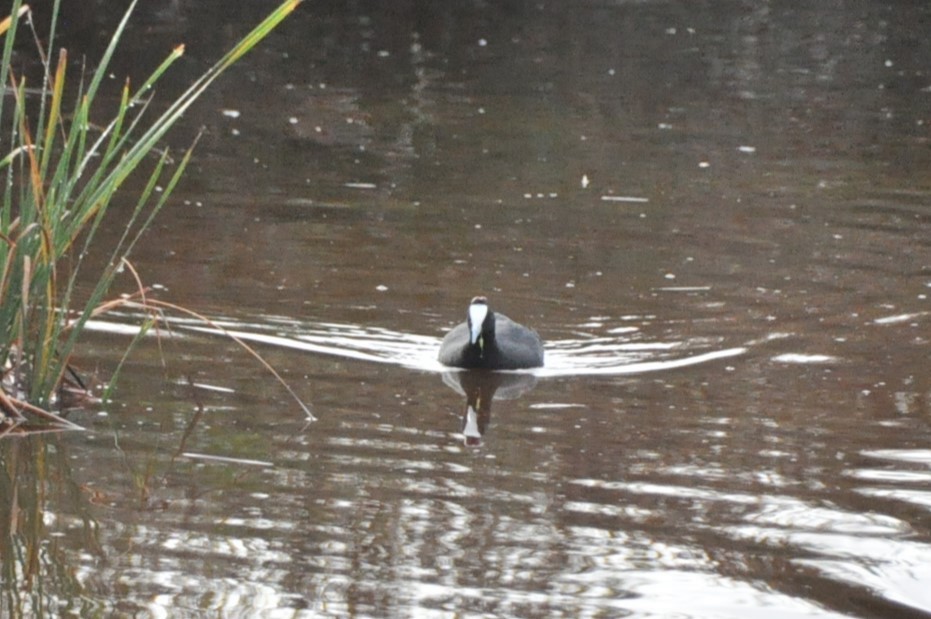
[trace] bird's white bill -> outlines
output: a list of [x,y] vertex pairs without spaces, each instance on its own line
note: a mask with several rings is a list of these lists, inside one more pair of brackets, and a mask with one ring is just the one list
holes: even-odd
[[469,306],[470,330],[470,343],[475,344],[478,340],[482,331],[482,327],[488,312],[488,305],[480,303],[476,303]]

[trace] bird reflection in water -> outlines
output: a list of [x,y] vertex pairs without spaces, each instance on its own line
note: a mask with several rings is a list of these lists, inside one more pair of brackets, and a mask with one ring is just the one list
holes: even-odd
[[480,446],[490,420],[493,400],[510,400],[517,399],[536,385],[536,378],[533,374],[476,370],[466,371],[443,372],[443,382],[457,392],[466,397],[466,407],[463,415],[462,430],[465,445],[472,447]]

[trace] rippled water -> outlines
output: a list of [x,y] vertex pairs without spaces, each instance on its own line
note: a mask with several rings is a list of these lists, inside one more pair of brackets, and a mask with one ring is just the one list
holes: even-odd
[[[351,324],[325,323],[308,323],[289,318],[262,317],[250,322],[238,322],[225,319],[210,319],[209,323],[196,319],[183,320],[171,319],[167,324],[172,339],[190,332],[207,333],[249,342],[362,361],[392,364],[412,369],[433,372],[451,370],[436,361],[442,337],[398,332],[383,328]],[[579,327],[579,331],[596,329],[604,334],[590,333],[585,337],[546,341],[545,346],[545,367],[524,371],[540,377],[563,377],[583,375],[619,375],[668,370],[747,353],[746,347],[716,348],[721,343],[698,338],[694,341],[646,342],[638,328],[630,326],[606,327],[602,322],[593,320]],[[87,327],[92,331],[133,334],[139,330],[134,326],[144,321],[144,315],[129,315],[128,322],[91,321]],[[772,333],[767,339],[777,339],[786,336]],[[798,358],[801,362],[830,360]],[[786,355],[785,361],[797,360]]]
[[[931,613],[931,490],[931,304],[931,179],[927,6],[881,2],[806,7],[740,2],[647,2],[305,4],[280,33],[195,110],[182,132],[206,128],[188,180],[133,257],[156,296],[193,308],[213,322],[172,315],[120,365],[139,317],[127,311],[96,320],[76,361],[88,378],[105,382],[120,368],[118,387],[104,407],[70,414],[88,432],[0,441],[4,573],[0,615],[202,617],[910,617]],[[546,344],[545,368],[497,373],[448,371],[434,360],[441,339],[480,292],[500,311],[538,330]],[[145,13],[146,48],[177,35],[189,40],[185,72],[206,61],[257,7],[178,3],[165,13]],[[227,336],[231,333],[263,355],[309,408],[312,418],[262,366]]]

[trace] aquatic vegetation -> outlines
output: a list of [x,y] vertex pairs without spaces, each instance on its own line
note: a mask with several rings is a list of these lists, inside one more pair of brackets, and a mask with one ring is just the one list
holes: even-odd
[[[132,250],[157,213],[164,207],[189,164],[194,144],[176,159],[159,144],[168,131],[213,82],[274,29],[302,0],[286,0],[157,116],[150,109],[155,86],[185,49],[178,45],[139,87],[124,83],[114,115],[105,125],[96,120],[113,102],[99,96],[101,84],[110,72],[110,65],[138,0],[132,1],[91,74],[78,78],[69,77],[69,58],[66,49],[53,50],[60,0],[55,2],[46,51],[33,31],[32,36],[45,73],[39,86],[31,87],[10,65],[18,30],[31,27],[29,6],[14,0],[10,17],[0,23],[0,36],[4,36],[0,82],[9,86],[11,96],[0,98],[0,137],[0,176],[4,180],[0,213],[0,362],[4,363],[0,395],[0,421],[19,423],[26,414],[55,407],[69,385],[79,391],[84,387],[68,365],[87,320],[120,304],[132,303],[147,309],[151,318],[140,327],[140,334],[153,327],[162,308],[147,298],[146,291],[130,262]],[[97,233],[126,180],[136,173],[148,175],[114,247],[100,248]],[[118,275],[132,273],[134,291],[131,295],[114,298],[111,288]],[[92,249],[96,253],[106,252],[109,257],[101,273],[87,273],[86,259]],[[11,113],[5,118],[4,99]],[[76,92],[72,102],[66,101],[72,91]]]

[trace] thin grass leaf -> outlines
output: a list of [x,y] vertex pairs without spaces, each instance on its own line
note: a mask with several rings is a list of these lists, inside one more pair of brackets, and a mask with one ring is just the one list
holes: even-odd
[[[28,126],[28,120],[25,114],[21,114],[18,119],[19,123],[19,133],[25,146],[24,152],[29,163],[29,187],[33,194],[33,205],[40,213],[44,201],[43,190],[43,184],[35,151],[35,147]],[[10,78],[15,99],[18,108],[25,108],[25,80],[21,80],[18,86],[15,77],[11,73]]]
[[12,164],[13,160],[20,156],[31,148],[27,145],[22,145],[9,152],[7,156],[0,160],[0,170]]
[[45,130],[45,136],[42,143],[42,158],[40,168],[42,178],[46,178],[48,168],[54,149],[56,131],[59,122],[67,62],[67,51],[61,48],[52,91],[47,124]]
[[143,93],[145,93],[156,83],[172,64],[184,54],[186,45],[182,44],[175,47],[162,63],[147,79],[132,97],[133,104],[143,99]]
[[12,17],[12,13],[16,13],[17,19],[29,11],[28,4],[17,8],[15,2],[10,15],[0,21],[0,35],[5,34],[10,28],[13,21]]
[[[137,222],[147,205],[158,184],[169,155],[167,149],[159,159],[149,178],[146,187],[142,190],[128,222],[124,225],[123,233],[113,250],[108,265],[101,274],[93,290],[84,305],[84,310],[69,325],[69,332],[60,348],[60,354],[65,357],[69,356],[74,348],[86,322],[94,315],[95,308],[102,303],[105,296],[111,287],[120,266],[124,264],[130,248],[126,244],[134,244],[145,230],[146,226],[136,226]],[[73,271],[66,294],[70,297],[77,283],[77,272]],[[98,217],[93,223],[87,237],[91,238],[102,220]],[[154,216],[155,212],[151,212],[148,221]],[[136,233],[130,242],[129,240],[132,233]]]
[[[44,71],[41,88],[36,135],[41,136],[45,132],[46,110],[47,101],[50,97],[49,89],[54,88],[51,75],[52,71],[49,56],[46,55],[42,41],[37,32],[30,13],[28,24],[35,43],[36,49],[40,56]],[[51,50],[54,43],[61,0],[54,0],[50,28],[47,38],[47,44]],[[62,68],[59,63],[58,71]],[[44,143],[39,145],[44,146]]]
[[303,0],[289,0],[274,11],[239,43],[204,74],[163,113],[134,145],[126,155],[125,166],[114,171],[109,180],[101,185],[118,188],[129,174],[183,114],[216,79],[237,60],[250,50],[296,8]]
[[[10,68],[13,50],[19,18],[29,11],[28,5],[22,5],[22,0],[13,0],[10,14],[1,22],[2,26],[0,30],[0,34],[6,34],[4,42],[2,61],[0,61],[0,89],[7,83]],[[3,104],[5,97],[0,97],[0,124],[2,124],[3,114]],[[17,19],[12,19],[14,14]]]
[[123,17],[114,31],[107,48],[102,56],[85,94],[88,101],[93,102],[100,84],[108,72],[109,65],[121,38],[126,29],[130,18],[136,7],[138,0],[132,0]]
[[110,376],[110,378],[100,397],[104,401],[110,400],[119,378],[120,374],[131,354],[139,344],[158,323],[158,318],[150,317],[144,321],[139,326],[139,330],[133,337]]
[[200,133],[195,140],[185,153],[168,183],[162,190],[159,200],[150,210],[146,219],[138,228],[135,236],[125,247],[124,256],[129,256],[136,244],[140,239],[145,230],[148,229],[154,218],[162,209],[178,184],[183,176],[189,163],[200,137]]
[[263,39],[282,21],[295,10],[303,0],[292,0],[283,4],[270,15],[236,45],[219,63],[221,66],[220,71],[224,70],[233,64],[248,52]]
[[[146,226],[136,226],[135,224],[143,212],[152,194],[157,186],[168,157],[168,152],[164,151],[150,176],[146,186],[141,193],[129,221],[124,227],[123,232],[112,253],[108,264],[98,281],[78,318],[69,325],[70,333],[60,348],[63,355],[70,355],[85,324],[94,314],[94,309],[101,303],[118,272],[118,267],[124,264],[129,251],[145,230]],[[76,274],[73,274],[68,289],[68,295],[72,291],[77,280]],[[94,223],[91,234],[99,224],[99,220]],[[156,213],[151,212],[148,222]],[[134,231],[136,236],[129,240]],[[167,197],[163,196],[162,205]]]
[[54,425],[62,429],[83,430],[82,427],[57,415],[52,414],[40,408],[17,399],[11,398],[0,390],[0,409],[7,413],[11,413],[16,415],[21,422],[26,420],[22,413],[27,412],[34,416],[49,422]]
[[150,299],[148,303],[153,306],[170,309],[176,312],[186,314],[194,317],[217,330],[234,341],[254,358],[268,371],[272,374],[304,412],[308,421],[316,421],[317,419],[309,408],[280,375],[262,356],[244,341],[217,323],[198,313],[183,307],[163,301]]

